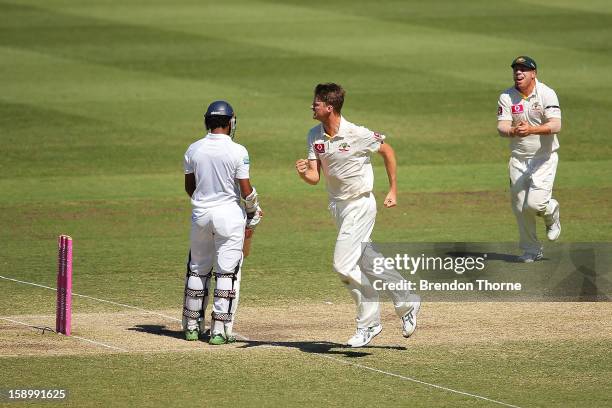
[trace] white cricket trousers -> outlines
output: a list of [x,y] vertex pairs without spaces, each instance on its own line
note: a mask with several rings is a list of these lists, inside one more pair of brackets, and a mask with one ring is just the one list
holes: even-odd
[[[400,282],[403,278],[396,270],[386,270],[379,274],[373,272],[373,259],[384,256],[375,251],[371,245],[371,237],[377,212],[374,194],[368,193],[356,199],[337,201],[331,201],[329,208],[335,219],[338,230],[338,234],[334,252],[333,265],[335,271],[339,274],[342,281],[346,286],[355,302],[357,311],[356,321],[358,328],[365,328],[374,326],[380,323],[380,312],[379,295],[372,285],[375,280],[380,280],[384,282]],[[408,291],[387,291],[393,301],[397,315],[401,317],[413,307],[412,303],[408,301],[409,295]]]
[[509,163],[509,171],[511,186],[511,205],[517,221],[520,239],[519,247],[528,253],[538,253],[542,248],[542,244],[538,241],[536,231],[536,216],[544,217],[550,221],[554,207],[551,202],[552,192],[558,161],[558,154],[554,152],[549,156],[524,159],[511,157]]
[[[211,333],[231,334],[239,297],[244,236],[246,221],[244,210],[237,204],[228,204],[206,210],[201,216],[193,217],[190,237],[191,251],[189,265],[191,275],[188,279],[188,288],[208,291],[208,283],[214,266],[216,282],[214,293]],[[192,275],[204,277],[201,281]],[[206,307],[204,303],[202,307],[204,312]]]

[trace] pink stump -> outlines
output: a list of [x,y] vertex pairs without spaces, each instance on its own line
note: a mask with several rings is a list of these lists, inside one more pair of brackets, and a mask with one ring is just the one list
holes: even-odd
[[56,324],[56,332],[64,334],[68,336],[71,334],[72,290],[72,237],[65,235],[60,235],[58,239],[58,263],[57,286]]

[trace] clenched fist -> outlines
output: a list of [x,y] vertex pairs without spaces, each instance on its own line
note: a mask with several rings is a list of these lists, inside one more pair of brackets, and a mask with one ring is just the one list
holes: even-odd
[[303,175],[304,174],[306,173],[309,167],[308,160],[303,159],[299,159],[298,161],[297,159],[295,166],[298,173]]
[[383,203],[386,208],[390,208],[396,206],[397,204],[397,200],[395,191],[389,191],[389,192],[385,198],[385,199]]

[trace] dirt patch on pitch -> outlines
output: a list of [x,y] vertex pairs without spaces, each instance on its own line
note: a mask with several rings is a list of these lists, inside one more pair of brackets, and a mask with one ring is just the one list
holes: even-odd
[[[487,343],[519,340],[612,339],[612,303],[429,303],[422,306],[418,319],[418,327],[413,337],[406,339],[402,338],[400,321],[389,304],[383,305],[383,332],[374,340],[375,344],[403,345],[454,344]],[[240,320],[236,327],[254,340],[277,342],[296,341],[326,341],[343,344],[354,332],[354,306],[346,304],[335,305],[305,305],[268,308],[264,309],[248,309],[241,313]]]
[[[49,356],[71,354],[85,354],[89,353],[98,354],[106,350],[91,346],[86,342],[79,341],[74,338],[58,335],[54,332],[55,320],[55,316],[37,315],[26,315],[24,316],[10,316],[6,318],[11,320],[0,319],[0,357],[19,356]],[[113,349],[106,349],[110,351]]]
[[[141,312],[78,314],[73,316],[73,337],[61,336],[41,328],[54,326],[54,317],[41,315],[15,316],[9,318],[22,324],[0,319],[0,357],[17,356],[114,353],[135,352],[141,353],[215,351],[258,348],[272,346],[311,351],[323,344],[333,348],[342,345],[354,331],[354,306],[349,304],[293,304],[273,307],[244,307],[239,310],[235,329],[240,341],[230,346],[210,346],[203,341],[191,342],[184,341],[180,322],[170,317],[179,315],[179,310],[161,311],[167,317]],[[373,346],[405,347],[444,344],[502,343],[507,341],[612,339],[612,303],[424,303],[419,316],[417,331],[411,339],[402,338],[400,322],[389,304],[383,305],[383,332],[372,342]]]

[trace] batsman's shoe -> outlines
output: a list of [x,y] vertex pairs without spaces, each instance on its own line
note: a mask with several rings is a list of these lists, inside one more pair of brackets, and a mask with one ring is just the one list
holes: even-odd
[[552,201],[554,206],[550,220],[550,224],[546,226],[547,238],[551,241],[555,241],[559,238],[561,231],[559,203],[555,200],[551,198],[551,203]]
[[536,253],[526,252],[521,256],[518,258],[519,262],[526,263],[532,263],[539,260],[543,259],[543,253],[540,249],[540,251]]
[[235,336],[230,335],[226,337],[222,334],[218,333],[214,334],[213,334],[209,341],[209,344],[213,345],[217,345],[230,344],[235,342],[236,340]]
[[366,345],[371,342],[371,340],[381,332],[383,327],[379,324],[368,328],[358,328],[355,334],[347,341],[347,345],[354,348],[362,347]]
[[185,337],[187,341],[194,341],[198,340],[199,336],[199,331],[196,329],[192,330],[185,330]]
[[226,344],[226,340],[224,336],[221,334],[216,334],[212,335],[209,341],[209,344],[214,345],[219,345]]
[[416,329],[417,325],[417,316],[420,309],[420,302],[415,303],[414,307],[401,318],[402,322],[403,329],[402,333],[403,337],[408,338],[413,334]]

